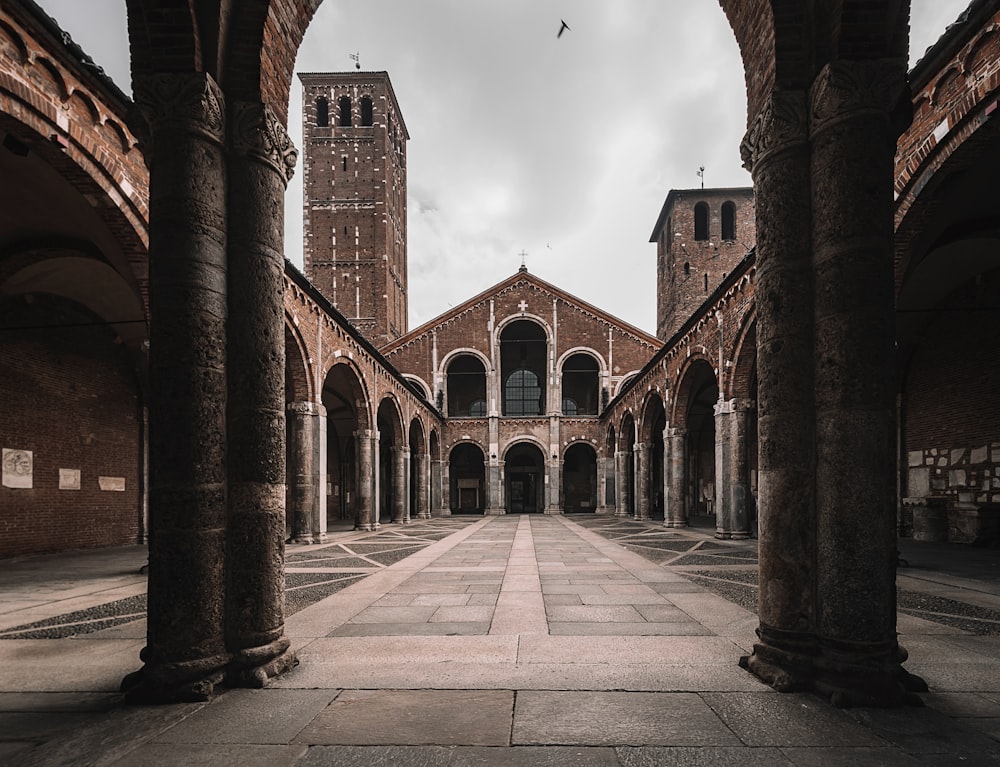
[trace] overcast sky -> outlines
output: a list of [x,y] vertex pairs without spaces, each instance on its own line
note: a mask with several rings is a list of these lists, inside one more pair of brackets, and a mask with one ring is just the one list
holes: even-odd
[[[668,190],[699,187],[698,167],[705,166],[705,186],[749,186],[752,179],[741,166],[738,148],[747,124],[744,83],[738,46],[716,0],[368,0],[361,2],[325,1],[319,8],[298,54],[297,72],[352,70],[351,53],[359,53],[362,69],[388,71],[408,129],[409,316],[411,329],[513,274],[524,250],[529,271],[645,330],[655,333],[655,246],[647,241]],[[130,92],[124,0],[37,0],[126,92]],[[911,65],[967,6],[967,0],[911,0]],[[286,196],[286,255],[301,267],[302,189],[298,173]],[[301,86],[294,80],[290,108],[290,135],[301,146]],[[557,39],[561,19],[571,28]]]

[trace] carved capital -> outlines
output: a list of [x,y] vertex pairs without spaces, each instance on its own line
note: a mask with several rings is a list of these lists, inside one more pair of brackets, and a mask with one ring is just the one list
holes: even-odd
[[137,76],[134,83],[134,100],[140,119],[132,118],[130,125],[140,137],[151,136],[154,140],[158,132],[165,129],[179,130],[201,136],[220,145],[224,139],[224,96],[218,85],[209,75],[202,73],[158,73],[150,75]]
[[908,125],[912,115],[912,104],[904,64],[896,60],[874,61],[838,61],[827,64],[816,78],[810,90],[810,131],[813,135],[838,122],[867,114],[883,115],[899,133]]
[[808,118],[805,94],[800,91],[774,91],[770,97],[752,122],[741,144],[740,150],[744,166],[751,172],[760,161],[768,156],[805,143],[808,137]]
[[233,105],[231,136],[233,149],[238,153],[265,162],[278,172],[286,183],[292,178],[298,153],[284,126],[269,107],[260,103],[240,102]]

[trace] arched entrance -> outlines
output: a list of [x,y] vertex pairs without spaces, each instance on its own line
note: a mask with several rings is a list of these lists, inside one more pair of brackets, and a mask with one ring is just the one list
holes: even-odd
[[689,522],[709,518],[714,520],[716,512],[715,419],[714,409],[719,393],[714,371],[707,362],[699,360],[692,365],[687,374],[690,378],[686,420],[687,430],[685,490]]
[[452,514],[483,514],[486,505],[485,486],[485,464],[483,451],[477,444],[468,442],[457,445],[451,452],[449,466],[451,508]]
[[521,443],[510,448],[505,457],[505,492],[507,513],[515,514],[526,513],[540,513],[543,509],[544,476],[545,466],[544,457],[540,449],[533,444]]
[[582,442],[571,445],[564,455],[563,472],[563,508],[566,513],[595,512],[597,503],[597,454],[592,446]]
[[377,519],[381,522],[404,523],[408,517],[407,512],[409,499],[406,478],[408,467],[407,455],[409,451],[405,444],[401,419],[397,403],[392,398],[386,397],[380,403],[377,414],[377,422],[379,445],[379,473],[378,512]]
[[359,524],[357,450],[356,433],[367,426],[368,412],[358,412],[356,403],[364,403],[364,395],[356,371],[348,364],[342,363],[333,366],[325,379],[322,390],[322,403],[326,410],[326,457],[327,529],[349,521]]
[[643,442],[645,446],[647,466],[644,486],[639,491],[645,494],[649,518],[660,520],[664,519],[664,453],[664,431],[666,427],[666,417],[662,399],[654,393],[648,399],[644,410],[642,426]]

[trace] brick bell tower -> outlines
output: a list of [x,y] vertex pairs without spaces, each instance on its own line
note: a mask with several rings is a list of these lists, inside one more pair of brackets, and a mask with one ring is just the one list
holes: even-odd
[[407,333],[407,236],[406,142],[409,138],[387,72],[300,73],[303,90],[304,271],[307,278],[378,348]]

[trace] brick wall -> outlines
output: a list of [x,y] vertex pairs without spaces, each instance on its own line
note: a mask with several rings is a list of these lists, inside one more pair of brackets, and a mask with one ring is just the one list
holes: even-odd
[[[22,296],[8,300],[0,306],[2,325],[17,327],[51,326],[4,335],[4,353],[0,357],[0,446],[34,452],[33,485],[32,489],[0,488],[0,557],[70,549],[136,543],[140,533],[141,493],[139,474],[142,429],[133,361],[105,327],[51,327],[97,321],[95,317],[60,299],[38,294],[29,305]],[[59,490],[60,469],[80,470],[80,490]],[[101,490],[98,480],[100,476],[124,479],[124,491]]]

